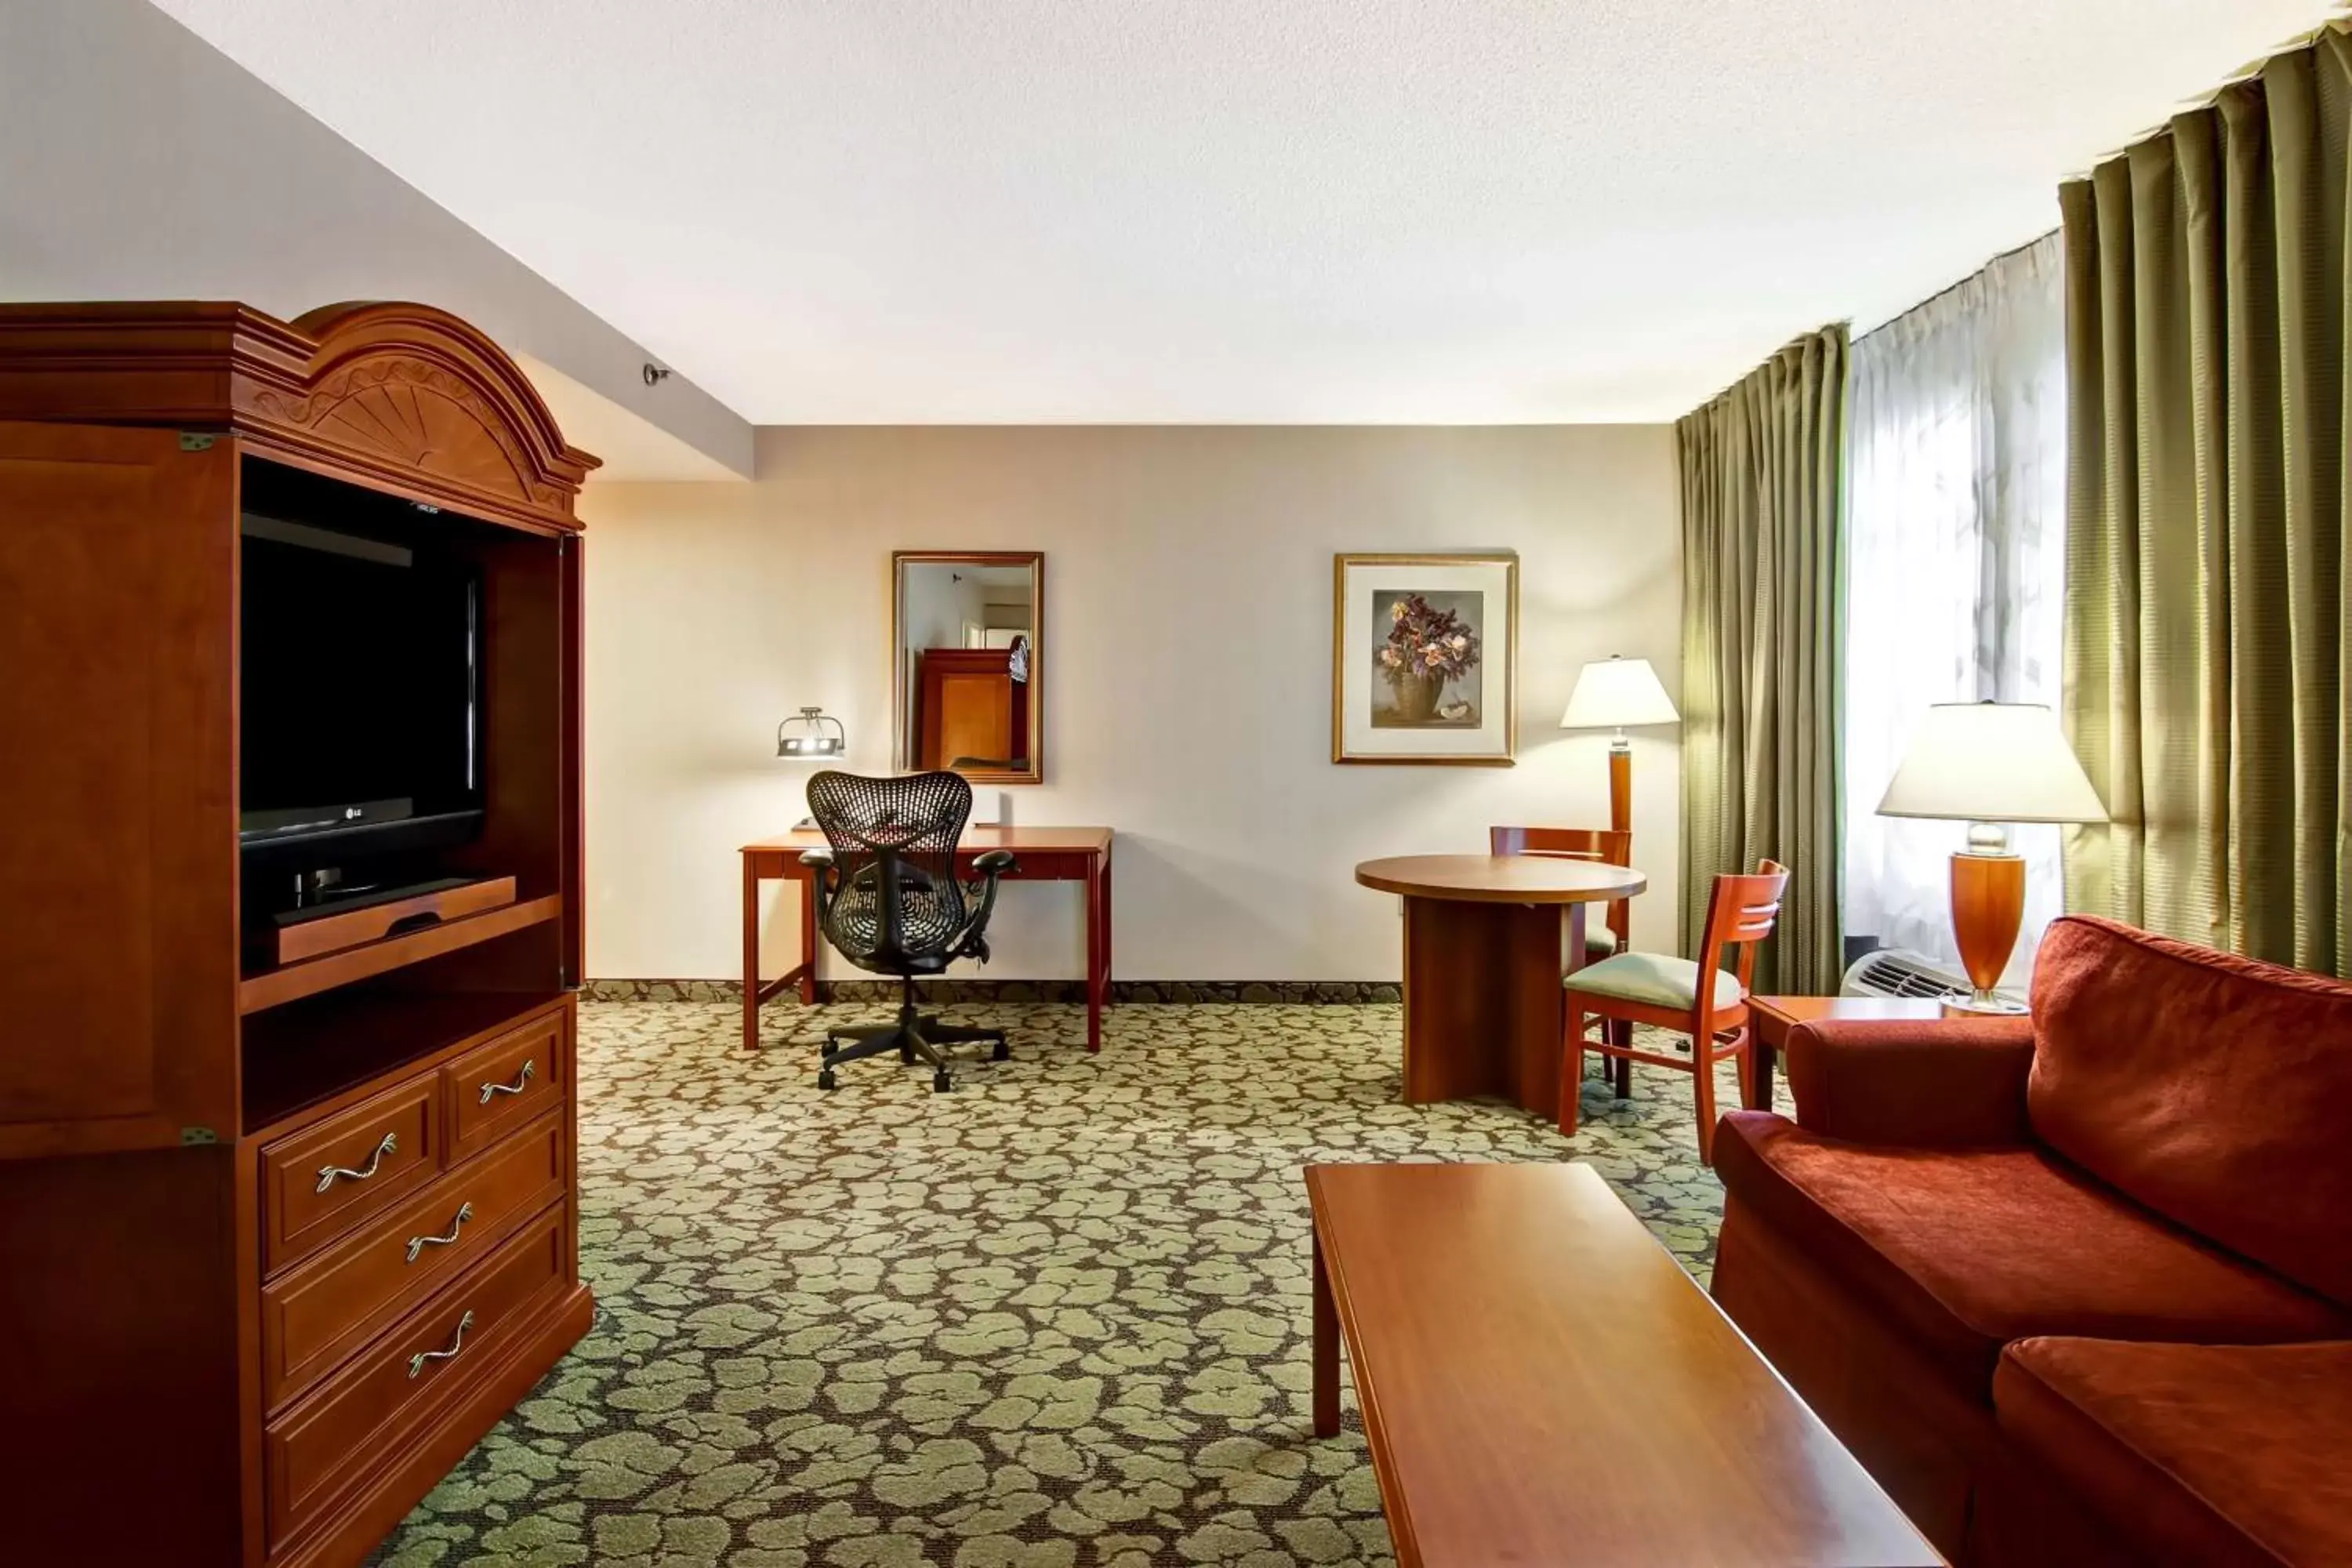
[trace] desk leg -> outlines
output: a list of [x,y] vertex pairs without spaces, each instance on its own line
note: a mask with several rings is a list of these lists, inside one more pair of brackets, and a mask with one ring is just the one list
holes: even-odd
[[1317,1438],[1336,1436],[1340,1428],[1339,1386],[1339,1325],[1318,1230],[1311,1239],[1313,1313],[1311,1343],[1313,1427]]
[[1090,859],[1086,880],[1087,942],[1087,1048],[1090,1054],[1100,1052],[1102,1018],[1109,986],[1111,953],[1111,879],[1108,855]]
[[820,999],[817,977],[818,940],[815,882],[813,875],[796,879],[800,895],[800,914],[801,965],[799,985],[800,999],[804,1005],[815,1006]]
[[748,1054],[759,1049],[758,1024],[761,1001],[759,910],[759,877],[756,863],[749,853],[743,858],[742,917],[742,995],[741,1049]]

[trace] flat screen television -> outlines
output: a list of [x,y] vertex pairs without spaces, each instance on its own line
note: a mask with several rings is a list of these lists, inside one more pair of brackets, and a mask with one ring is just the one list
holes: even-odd
[[375,855],[462,842],[479,833],[483,805],[481,730],[481,590],[479,574],[462,560],[404,544],[249,512],[241,519],[240,846],[248,865],[316,867]]

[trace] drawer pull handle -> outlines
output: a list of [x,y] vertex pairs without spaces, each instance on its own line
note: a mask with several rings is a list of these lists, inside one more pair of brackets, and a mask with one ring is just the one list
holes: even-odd
[[456,1359],[462,1351],[465,1334],[474,1322],[474,1312],[469,1309],[460,1320],[448,1347],[445,1350],[416,1352],[410,1358],[408,1378],[414,1380],[419,1376],[427,1363]]
[[365,1181],[376,1174],[384,1157],[397,1151],[396,1132],[386,1132],[363,1168],[354,1169],[329,1164],[320,1168],[315,1193],[325,1194],[340,1180]]
[[525,1061],[514,1081],[510,1085],[487,1081],[480,1086],[478,1103],[484,1105],[489,1104],[495,1095],[520,1095],[531,1081],[535,1074],[535,1058]]
[[457,1241],[462,1225],[473,1217],[471,1203],[463,1203],[454,1217],[448,1234],[441,1236],[418,1235],[408,1239],[405,1262],[413,1264],[425,1247],[451,1245]]

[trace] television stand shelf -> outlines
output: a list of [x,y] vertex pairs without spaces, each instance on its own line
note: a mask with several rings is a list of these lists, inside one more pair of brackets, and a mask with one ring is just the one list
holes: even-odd
[[456,876],[335,900],[324,905],[283,911],[269,917],[269,925],[257,931],[255,956],[262,967],[278,968],[476,914],[516,901],[516,878]]
[[562,912],[562,898],[551,895],[500,906],[486,912],[427,927],[242,978],[239,987],[239,1012],[247,1016],[560,918]]

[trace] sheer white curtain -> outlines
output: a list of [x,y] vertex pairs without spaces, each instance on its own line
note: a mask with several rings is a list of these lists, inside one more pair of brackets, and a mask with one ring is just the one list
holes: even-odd
[[[1958,968],[1949,920],[1948,857],[1965,841],[1965,824],[1881,818],[1874,812],[1926,708],[1935,702],[1989,699],[2059,704],[2065,520],[2065,391],[2062,250],[2054,233],[1853,342],[1848,417],[1849,504],[1843,784],[1846,813],[1842,869],[1844,931],[1920,952]],[[2029,861],[2026,920],[2008,983],[2022,984],[2042,929],[2062,909],[2058,827],[2018,828],[2015,841]]]

